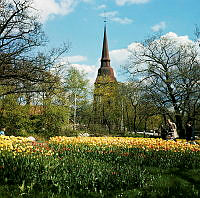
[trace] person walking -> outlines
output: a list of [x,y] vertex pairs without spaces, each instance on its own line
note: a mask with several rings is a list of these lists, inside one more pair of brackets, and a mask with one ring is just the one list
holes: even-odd
[[161,137],[164,141],[165,140],[167,139],[168,131],[166,125],[162,124],[161,127]]
[[178,136],[176,124],[169,119],[167,120],[171,133],[172,131],[172,138],[175,142],[176,140],[179,136]]
[[5,128],[2,128],[0,131],[0,135],[5,135]]
[[191,121],[189,121],[186,125],[185,129],[186,131],[186,140],[187,142],[192,141],[191,143],[195,144],[194,140],[195,140],[193,127]]

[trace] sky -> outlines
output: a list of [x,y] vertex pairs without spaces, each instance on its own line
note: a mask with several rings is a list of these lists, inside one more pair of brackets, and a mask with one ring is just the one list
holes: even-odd
[[86,72],[91,83],[94,83],[100,63],[103,40],[104,22],[106,16],[107,23],[107,36],[110,54],[111,65],[115,72],[116,77],[118,81],[126,81],[127,76],[122,71],[121,66],[126,64],[128,60],[128,48],[136,42],[141,42],[156,33],[161,32],[163,35],[168,34],[174,35],[177,37],[189,39],[193,40],[195,38],[194,34],[195,24],[200,25],[200,0],[33,0],[34,6],[39,12],[40,20],[43,24],[43,28],[49,40],[49,47],[59,47],[64,42],[70,43],[70,51],[62,59],[68,62],[75,67]]

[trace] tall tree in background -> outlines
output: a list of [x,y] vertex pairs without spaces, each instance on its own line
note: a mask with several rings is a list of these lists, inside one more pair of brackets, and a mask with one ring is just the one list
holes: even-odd
[[125,128],[125,126],[128,130],[129,131],[136,131],[136,122],[138,115],[139,98],[139,94],[138,96],[139,90],[136,86],[135,83],[129,82],[127,83],[120,83],[119,85],[119,89],[121,105],[121,129]]
[[122,117],[121,116],[122,107],[121,109],[121,102],[118,88],[118,84],[115,80],[114,82],[110,77],[111,76],[99,76],[98,78],[98,82],[95,83],[94,94],[94,104],[93,102],[94,110],[94,122],[95,124],[99,124],[103,127],[109,128],[108,129],[108,131],[111,132],[111,130],[116,130],[120,131],[121,121]]
[[160,124],[160,120],[158,114],[158,110],[155,104],[149,101],[146,93],[140,86],[140,85],[135,82],[128,82],[124,83],[120,83],[119,86],[119,95],[118,100],[120,100],[121,106],[118,107],[121,108],[121,117],[122,122],[121,122],[124,127],[124,131],[126,129],[129,131],[145,131],[154,129],[158,129]]
[[44,128],[42,132],[49,136],[53,136],[66,133],[69,124],[70,112],[69,106],[70,106],[68,99],[63,86],[61,82],[56,84],[56,88],[53,91],[51,90],[44,92],[40,101],[43,113],[39,116],[40,118],[41,127]]
[[72,120],[74,124],[74,126],[75,128],[77,123],[78,124],[81,118],[79,117],[83,109],[84,111],[84,106],[87,104],[88,100],[88,94],[89,82],[86,78],[86,74],[84,72],[80,72],[79,70],[72,66],[67,70],[65,78],[64,85],[65,90],[68,95],[71,106],[72,113],[71,114]]
[[126,66],[126,70],[132,75],[133,80],[139,82],[143,87],[148,96],[148,100],[156,105],[159,109],[161,114],[166,114],[172,118],[176,118],[175,119],[180,137],[184,135],[183,128],[183,122],[185,117],[188,119],[194,119],[197,115],[197,109],[200,103],[200,65],[199,52],[196,44],[191,41],[178,40],[177,36],[169,34],[167,35],[159,37],[154,37],[145,41],[144,43],[138,44],[136,48],[131,50],[130,64]]

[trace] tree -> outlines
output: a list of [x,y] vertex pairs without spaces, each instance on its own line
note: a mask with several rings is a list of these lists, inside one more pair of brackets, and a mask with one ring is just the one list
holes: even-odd
[[33,9],[31,6],[31,1],[27,0],[1,0],[0,13],[0,38],[1,60],[1,64],[8,65],[7,61],[10,61],[19,57],[23,54],[38,46],[40,46],[46,42],[44,37],[44,33],[41,29],[41,25],[33,14]]
[[137,130],[137,125],[136,123],[139,118],[139,105],[141,101],[140,98],[140,90],[137,85],[133,82],[128,82],[124,83],[120,83],[119,86],[119,90],[122,108],[122,116],[124,119],[124,124],[127,128],[129,131],[133,131],[136,132]]
[[63,47],[56,49],[52,49],[49,53],[45,53],[39,52],[38,47],[43,46],[47,44],[47,40],[43,31],[42,30],[42,25],[34,15],[35,11],[31,6],[32,1],[26,0],[1,0],[0,3],[0,87],[1,91],[0,96],[16,93],[34,92],[38,92],[43,90],[38,90],[38,84],[43,83],[47,84],[47,82],[51,86],[58,81],[58,77],[52,74],[52,68],[59,65],[55,64],[59,56],[68,51],[69,47],[64,44]]
[[79,70],[72,66],[70,66],[67,71],[66,74],[64,82],[64,88],[66,92],[68,95],[71,106],[72,111],[71,117],[73,117],[72,120],[74,124],[74,128],[76,129],[76,124],[82,119],[79,117],[81,113],[81,111],[85,108],[81,108],[88,102],[88,94],[89,82],[86,78],[86,74],[84,72],[80,72]]
[[6,127],[6,134],[25,135],[28,133],[38,134],[39,133],[47,137],[55,135],[60,135],[65,133],[69,124],[69,103],[63,88],[61,82],[53,86],[56,86],[53,91],[48,89],[43,86],[45,92],[35,93],[31,95],[23,94],[10,94],[0,98],[0,125]]
[[[62,65],[59,60],[59,57],[69,50],[69,46],[64,43],[62,47],[50,49],[47,53],[44,50],[47,43],[47,39],[42,29],[42,25],[35,14],[34,14],[36,10],[32,7],[32,1],[26,0],[1,0],[0,3],[0,107],[1,113],[0,122],[10,128],[10,131],[23,129],[29,131],[34,131],[39,132],[42,128],[47,131],[49,135],[61,131],[69,118],[68,104],[65,97],[61,83],[60,69],[62,69]],[[36,106],[36,112],[32,113]]]
[[132,79],[142,85],[145,92],[148,96],[148,100],[157,106],[161,114],[168,115],[172,119],[174,118],[176,122],[178,131],[180,136],[184,136],[183,127],[183,122],[185,118],[194,120],[197,115],[197,109],[200,103],[200,86],[199,82],[200,78],[200,65],[199,52],[196,44],[191,41],[181,42],[174,34],[170,33],[167,35],[158,37],[158,36],[146,40],[142,43],[137,45],[135,49],[130,50],[131,55],[130,58],[130,64],[124,68],[132,75]]
[[129,131],[133,131],[135,132],[139,130],[141,131],[146,130],[144,131],[155,129],[159,127],[160,123],[160,121],[156,121],[152,119],[155,118],[158,120],[158,111],[156,105],[148,100],[148,98],[146,94],[141,87],[137,83],[133,82],[127,82],[125,83],[120,83],[119,86],[119,96],[121,96],[117,99],[120,100],[121,104],[122,111],[121,110],[123,121],[123,126]]
[[40,118],[41,127],[39,128],[43,128],[43,131],[40,132],[42,132],[49,136],[53,136],[63,134],[65,134],[65,130],[66,131],[69,124],[70,110],[69,108],[70,106],[68,99],[64,90],[64,88],[61,83],[57,83],[57,88],[53,93],[50,89],[49,92],[44,93],[42,99],[41,97],[42,109],[43,113],[39,116]]
[[8,95],[3,98],[1,98],[0,103],[1,110],[0,113],[0,125],[7,129],[6,130],[6,135],[13,134],[11,135],[19,133],[17,132],[27,131],[31,132],[31,123],[29,111],[29,106],[24,105],[20,105],[20,103],[18,99],[19,96],[10,94],[11,95]]
[[108,128],[108,131],[111,132],[111,129],[120,131],[120,126],[122,117],[121,116],[121,109],[122,111],[118,87],[118,83],[115,81],[111,81],[113,80],[109,78],[111,77],[104,75],[106,76],[99,76],[98,80],[99,81],[95,83],[94,94],[93,110],[94,112],[94,122],[95,124],[99,124],[104,127]]

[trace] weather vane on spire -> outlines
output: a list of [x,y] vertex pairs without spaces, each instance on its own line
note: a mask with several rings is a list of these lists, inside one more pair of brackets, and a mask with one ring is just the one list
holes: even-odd
[[107,21],[107,17],[104,9],[104,22],[106,26]]

